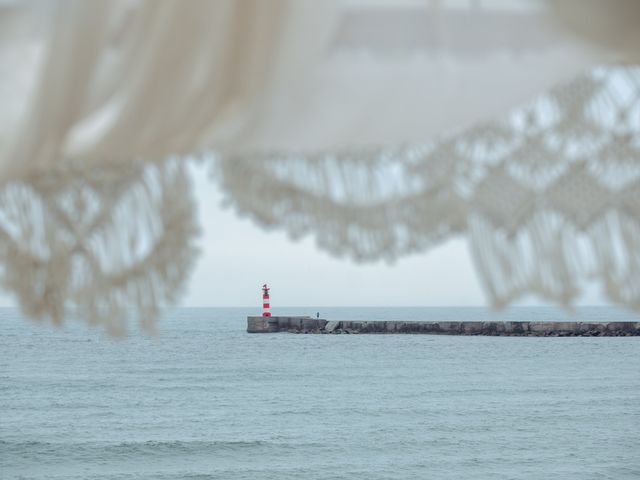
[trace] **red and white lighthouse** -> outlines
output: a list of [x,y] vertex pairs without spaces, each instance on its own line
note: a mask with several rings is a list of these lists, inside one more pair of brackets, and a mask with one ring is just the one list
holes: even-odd
[[263,311],[262,316],[266,317],[270,317],[271,315],[270,310],[269,312],[270,305],[270,301],[269,290],[270,290],[266,283],[265,283],[262,288],[263,294]]

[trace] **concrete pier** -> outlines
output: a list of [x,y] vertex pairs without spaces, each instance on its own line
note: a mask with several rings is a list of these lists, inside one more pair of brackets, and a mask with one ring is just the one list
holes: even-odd
[[247,320],[247,333],[274,333],[278,332],[332,334],[430,334],[463,335],[522,336],[640,336],[640,322],[627,321],[623,322],[557,322],[511,321],[383,321],[330,321],[303,316],[293,316],[287,317],[279,316],[267,317],[249,316]]

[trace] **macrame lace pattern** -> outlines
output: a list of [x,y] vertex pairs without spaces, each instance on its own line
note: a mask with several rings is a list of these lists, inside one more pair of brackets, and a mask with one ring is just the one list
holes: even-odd
[[242,214],[248,215],[265,227],[283,228],[294,238],[307,234],[314,235],[319,246],[333,254],[349,256],[357,260],[393,259],[409,253],[424,250],[452,236],[467,234],[476,268],[494,306],[503,306],[523,295],[533,293],[567,306],[578,297],[586,279],[598,281],[610,300],[640,310],[640,67],[598,68],[533,100],[501,121],[485,123],[467,131],[428,144],[356,150],[339,150],[306,155],[276,152],[266,155],[237,155],[218,158],[217,175],[229,201]]
[[184,163],[172,160],[161,163],[117,163],[95,166],[66,164],[54,171],[40,172],[0,189],[0,281],[3,287],[13,293],[25,313],[32,318],[60,323],[69,314],[93,324],[103,324],[111,334],[120,335],[125,332],[127,323],[137,318],[147,331],[152,331],[159,313],[159,307],[177,299],[195,258],[194,240],[197,234],[194,205]]

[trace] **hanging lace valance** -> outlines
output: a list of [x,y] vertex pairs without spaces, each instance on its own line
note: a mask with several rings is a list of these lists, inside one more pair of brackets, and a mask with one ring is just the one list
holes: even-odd
[[59,325],[69,313],[93,324],[103,324],[112,334],[119,335],[125,333],[127,323],[136,320],[152,332],[161,306],[175,301],[181,293],[196,256],[195,242],[198,230],[195,220],[195,205],[183,162],[170,160],[159,164],[123,162],[98,166],[71,165],[11,183],[0,190],[0,285],[13,294],[26,315],[38,320],[49,320]]
[[306,156],[277,151],[267,156],[235,156],[219,159],[220,183],[236,209],[266,226],[286,229],[293,238],[311,233],[319,246],[334,254],[350,256],[358,260],[389,259],[425,249],[452,236],[467,234],[478,272],[494,305],[504,305],[523,295],[535,292],[548,300],[568,305],[578,297],[584,278],[596,278],[611,301],[640,309],[640,67],[599,68],[543,95],[498,122],[490,122],[445,139],[427,144],[326,152]]

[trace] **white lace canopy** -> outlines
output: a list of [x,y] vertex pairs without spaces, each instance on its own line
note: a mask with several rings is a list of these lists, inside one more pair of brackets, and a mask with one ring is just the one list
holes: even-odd
[[425,249],[452,236],[466,234],[470,240],[476,266],[493,304],[504,305],[525,293],[533,292],[561,304],[570,304],[579,293],[580,280],[593,277],[601,283],[612,301],[640,309],[640,86],[640,67],[598,68],[537,98],[498,121],[483,123],[460,134],[432,142],[398,147],[328,151],[307,157],[280,151],[259,158],[235,156],[219,159],[218,177],[230,201],[241,211],[264,225],[282,227],[295,236],[314,234],[320,246],[337,255],[345,254],[363,260],[394,257]]
[[585,277],[599,281],[611,301],[640,310],[640,69],[635,64],[637,5],[619,0],[603,11],[597,2],[539,2],[469,1],[411,2],[359,1],[342,2],[272,1],[77,1],[30,4],[0,2],[0,216],[0,281],[31,317],[61,322],[69,311],[121,334],[132,315],[152,329],[160,306],[176,300],[194,261],[197,229],[185,162],[196,155],[212,159],[215,180],[234,207],[262,224],[286,229],[292,236],[313,235],[327,251],[361,260],[388,259],[426,249],[455,235],[468,236],[477,269],[492,303],[500,307],[529,292],[566,305],[575,300]]

